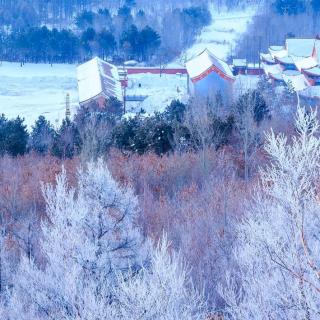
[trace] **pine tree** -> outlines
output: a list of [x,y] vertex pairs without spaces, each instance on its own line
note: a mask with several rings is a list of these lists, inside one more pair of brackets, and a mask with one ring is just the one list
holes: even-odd
[[51,151],[52,154],[60,158],[71,158],[79,153],[81,149],[81,141],[78,129],[74,123],[68,119],[64,119],[61,126],[55,135]]
[[53,143],[55,133],[53,128],[50,122],[46,120],[44,116],[40,116],[33,127],[32,126],[32,131],[30,137],[29,144],[29,148],[32,150],[41,154],[47,154],[51,148]]
[[19,117],[12,120],[8,120],[2,115],[0,118],[0,154],[8,154],[14,156],[23,155],[27,150],[28,133],[26,125],[23,124],[24,120]]

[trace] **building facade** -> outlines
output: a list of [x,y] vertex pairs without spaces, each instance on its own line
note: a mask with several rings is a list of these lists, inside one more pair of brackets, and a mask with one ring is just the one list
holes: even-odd
[[231,99],[231,95],[235,79],[230,67],[225,62],[213,55],[210,51],[206,49],[198,55],[186,62],[186,68],[190,79],[189,84],[190,93],[197,96],[205,98],[214,98],[218,94],[220,94],[225,102],[227,102]]

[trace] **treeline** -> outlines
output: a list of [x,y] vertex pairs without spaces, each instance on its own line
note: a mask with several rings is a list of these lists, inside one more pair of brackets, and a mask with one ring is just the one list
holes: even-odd
[[127,0],[39,0],[28,1],[20,0],[14,1],[12,0],[0,0],[0,24],[8,26],[20,26],[18,27],[32,26],[36,23],[50,24],[56,26],[70,24],[78,14],[85,10],[96,10],[102,7],[106,8],[112,12],[116,12],[121,7],[128,4],[133,5],[137,8],[143,8],[147,15],[151,15],[156,13],[160,17],[167,14],[167,12],[176,8],[180,9],[193,6],[209,6],[212,2],[218,10],[225,8],[229,9],[240,8],[260,2],[264,0],[214,0],[210,1],[202,0],[160,0],[156,2],[147,0],[134,0],[136,1]]
[[18,156],[28,153],[35,153],[43,156],[51,155],[60,159],[71,159],[78,156],[85,159],[97,158],[115,149],[127,155],[153,153],[159,156],[177,153],[199,152],[203,154],[203,164],[208,165],[204,150],[213,149],[217,150],[229,146],[240,148],[243,159],[243,175],[247,181],[251,174],[253,156],[259,149],[264,138],[263,131],[272,123],[274,128],[281,129],[281,121],[289,122],[292,118],[292,107],[297,104],[295,93],[288,89],[275,94],[273,89],[267,79],[261,77],[256,90],[243,91],[230,105],[226,105],[219,94],[211,100],[192,99],[186,104],[174,100],[163,113],[157,113],[152,116],[145,116],[144,111],[131,118],[123,118],[121,113],[122,107],[120,102],[115,98],[106,100],[103,109],[94,103],[86,107],[80,107],[72,120],[68,118],[64,119],[60,127],[55,127],[41,115],[29,132],[24,124],[23,119],[19,118],[10,120],[2,116],[0,123],[0,155]]
[[[118,9],[116,14],[112,15],[108,9],[100,9],[97,13],[90,11],[85,11],[76,18],[76,25],[83,34],[83,41],[87,46],[89,52],[95,51],[95,47],[99,46],[99,42],[103,41],[106,45],[106,52],[99,52],[111,56],[115,54],[117,47],[118,49],[117,54],[127,59],[135,59],[139,61],[143,60],[150,59],[155,52],[163,59],[168,59],[180,53],[182,49],[188,46],[194,41],[195,37],[205,25],[209,24],[211,20],[211,15],[207,8],[196,6],[180,9],[177,8],[167,12],[155,15],[155,13],[149,14],[142,9],[140,9],[129,3]],[[103,38],[108,35],[108,41],[104,41]]]
[[[12,156],[23,155],[30,152],[46,155],[50,154],[61,159],[72,158],[77,156],[90,154],[96,158],[106,153],[112,148],[116,148],[125,153],[131,153],[144,154],[150,152],[161,155],[176,151],[188,151],[201,149],[201,139],[200,132],[193,132],[196,119],[192,118],[190,107],[178,101],[173,101],[164,113],[159,113],[150,117],[145,117],[142,113],[130,119],[122,119],[106,110],[97,107],[93,105],[88,108],[80,108],[73,121],[66,117],[58,129],[54,129],[52,125],[44,116],[40,116],[29,133],[21,118],[9,120],[2,114],[0,125],[0,155],[8,154]],[[232,116],[222,119],[214,115],[213,110],[206,106],[209,130],[207,139],[213,142],[217,148],[227,143],[232,133],[234,120]]]
[[[119,150],[125,154],[140,154],[153,153],[159,156],[177,152],[181,153],[190,152],[203,152],[209,148],[219,149],[224,146],[236,144],[242,146],[245,157],[244,174],[247,180],[250,173],[250,155],[255,152],[262,140],[263,123],[268,122],[271,115],[269,107],[263,95],[257,90],[245,92],[232,106],[223,106],[218,96],[214,102],[200,101],[190,101],[187,105],[175,100],[167,108],[165,112],[146,117],[141,113],[130,119],[122,119],[120,115],[110,113],[110,109],[119,109],[119,102],[115,99],[107,100],[105,108],[101,108],[94,104],[79,109],[73,120],[66,118],[59,128],[55,128],[41,115],[29,133],[20,118],[9,120],[2,116],[1,132],[3,142],[0,146],[0,153],[15,156],[31,152],[43,155],[51,155],[61,159],[70,159],[77,156],[85,158],[98,158],[113,149]],[[229,110],[220,114],[219,110]],[[205,153],[203,160],[206,166]]]
[[[1,59],[8,61],[18,61],[22,63],[31,62],[37,63],[41,62],[48,63],[72,63],[82,61],[97,55],[103,58],[111,58],[115,61],[123,61],[124,58],[129,57],[135,58],[138,60],[148,61],[159,47],[161,42],[158,34],[148,26],[140,31],[137,30],[136,26],[132,25],[122,36],[119,49],[112,33],[103,29],[99,34],[94,29],[89,28],[78,37],[75,33],[69,30],[63,30],[59,31],[56,29],[50,30],[46,27],[37,28],[33,28],[16,33],[12,33],[8,36],[2,35],[0,39],[0,49]],[[128,56],[117,54],[120,49],[127,53]]]
[[180,54],[183,48],[190,46],[201,29],[211,21],[211,15],[206,7],[193,6],[186,8],[178,8],[167,11],[165,15],[145,12],[143,9],[139,9],[134,1],[126,0],[123,5],[113,12],[105,8],[94,11],[84,10],[76,16],[71,23],[59,28],[49,28],[36,17],[32,18],[32,14],[28,12],[29,6],[23,7],[22,17],[30,17],[25,21],[19,18],[10,22],[0,16],[0,25],[11,23],[9,27],[0,28],[0,58],[11,61],[32,62],[74,62],[86,60],[96,55],[102,58],[117,61],[132,59],[140,61],[159,62],[165,62]]
[[11,61],[17,61],[22,63],[29,62],[62,63],[70,63],[78,61],[80,57],[80,51],[81,47],[79,39],[71,30],[63,30],[59,31],[56,29],[50,30],[46,27],[36,28],[25,29],[18,32],[13,32],[8,35],[2,34],[0,40],[0,54],[2,60]]

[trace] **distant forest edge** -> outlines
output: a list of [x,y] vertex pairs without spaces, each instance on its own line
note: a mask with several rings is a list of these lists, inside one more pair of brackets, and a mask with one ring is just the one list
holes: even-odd
[[2,1],[0,12],[0,59],[4,60],[24,62],[71,63],[86,60],[95,55],[118,62],[131,59],[153,63],[166,62],[179,55],[183,49],[190,46],[204,26],[208,25],[211,21],[211,15],[207,6],[201,1],[187,1],[190,5],[186,7],[164,7],[163,10],[156,11],[145,6],[137,6],[142,1],[125,0],[127,1],[114,1],[106,7],[100,6],[96,8],[93,2],[85,1],[34,1],[18,3],[12,10],[12,1]]
[[66,63],[82,62],[95,55],[118,63],[132,59],[153,64],[164,64],[179,56],[184,49],[191,46],[202,29],[212,21],[211,12],[211,4],[217,10],[243,10],[251,5],[260,7],[256,15],[248,26],[247,32],[240,37],[232,58],[245,58],[251,62],[257,62],[260,52],[265,50],[271,45],[282,45],[286,37],[313,37],[320,32],[320,0],[275,0],[271,1],[259,0],[159,0],[155,1],[145,0],[33,0],[0,0],[0,60],[27,62]]

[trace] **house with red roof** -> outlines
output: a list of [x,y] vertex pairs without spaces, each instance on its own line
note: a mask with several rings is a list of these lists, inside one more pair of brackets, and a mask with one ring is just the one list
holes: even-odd
[[223,98],[224,99],[229,101],[235,79],[235,78],[228,64],[214,55],[207,49],[202,52],[188,61],[186,63],[186,67],[190,80],[190,90],[192,94],[206,98],[210,97],[214,97],[216,94],[220,93]]

